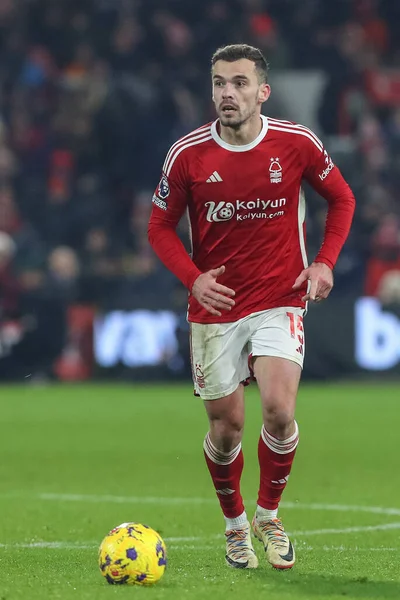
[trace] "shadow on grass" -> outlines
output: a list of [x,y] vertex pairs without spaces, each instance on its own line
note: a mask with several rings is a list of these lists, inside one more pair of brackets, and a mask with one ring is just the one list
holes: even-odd
[[[304,573],[289,573],[273,571],[269,576],[269,582],[274,584],[274,587],[279,589],[280,592],[292,594],[296,598],[313,598],[320,599],[325,597],[340,596],[357,599],[384,598],[400,600],[400,582],[384,581],[378,581],[370,579],[366,576],[354,576],[354,578],[343,576],[336,576],[332,574]],[[265,573],[260,571],[253,574],[265,581]]]

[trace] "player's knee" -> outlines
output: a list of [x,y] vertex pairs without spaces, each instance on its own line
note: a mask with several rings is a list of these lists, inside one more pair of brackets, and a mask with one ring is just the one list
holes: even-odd
[[225,417],[223,418],[210,418],[210,430],[211,436],[219,450],[223,452],[229,452],[235,448],[241,441],[243,433],[243,424],[241,420],[233,416],[230,418]]
[[270,434],[279,439],[286,439],[293,433],[294,423],[294,413],[290,408],[275,406],[270,407],[264,408],[264,425],[266,429]]
[[222,452],[229,452],[235,448],[241,442],[244,425],[244,402],[243,389],[239,387],[233,394],[223,397],[218,400],[206,402],[206,407],[209,420],[211,439],[215,446]]

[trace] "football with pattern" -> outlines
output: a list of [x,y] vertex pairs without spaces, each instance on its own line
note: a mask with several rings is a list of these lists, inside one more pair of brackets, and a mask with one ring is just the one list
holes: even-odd
[[110,584],[152,585],[158,581],[164,573],[167,564],[165,543],[157,532],[145,525],[136,523],[123,523],[112,530],[103,540],[99,549],[99,566],[102,574]]

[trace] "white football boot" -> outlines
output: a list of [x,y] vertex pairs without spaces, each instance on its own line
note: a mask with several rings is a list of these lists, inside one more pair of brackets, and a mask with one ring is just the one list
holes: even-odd
[[255,516],[252,522],[252,526],[255,537],[263,543],[264,548],[267,560],[275,569],[287,569],[292,568],[295,562],[295,552],[291,542],[284,530],[281,520],[276,518],[270,520],[266,519],[260,519]]
[[225,558],[228,565],[233,568],[242,569],[250,569],[258,567],[258,560],[253,547],[251,539],[251,531],[250,524],[248,523],[243,528],[231,530],[227,530],[225,533],[226,541],[226,554]]

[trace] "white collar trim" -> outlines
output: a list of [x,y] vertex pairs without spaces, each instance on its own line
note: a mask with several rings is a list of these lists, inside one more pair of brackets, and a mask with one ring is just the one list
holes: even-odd
[[263,140],[267,133],[268,129],[268,119],[264,115],[260,115],[262,122],[262,128],[259,134],[253,141],[248,144],[244,145],[233,145],[226,142],[221,138],[217,131],[217,127],[218,119],[212,123],[211,128],[211,133],[212,137],[216,143],[227,150],[234,152],[245,152],[250,150],[254,148]]

